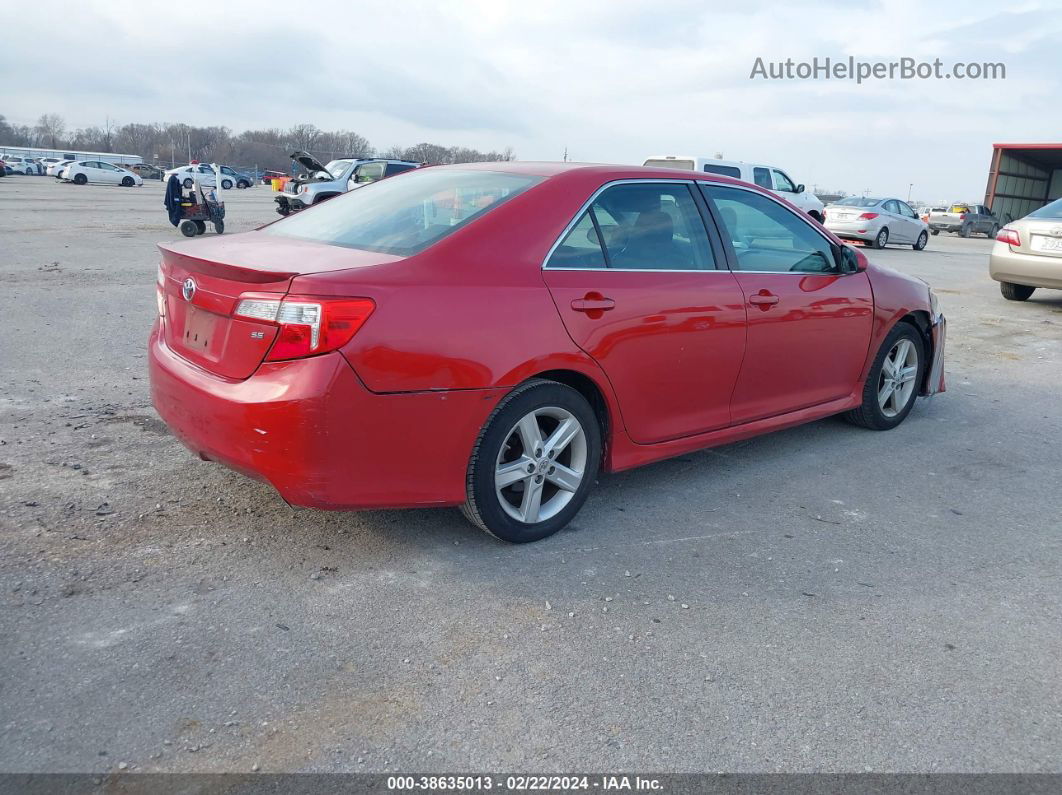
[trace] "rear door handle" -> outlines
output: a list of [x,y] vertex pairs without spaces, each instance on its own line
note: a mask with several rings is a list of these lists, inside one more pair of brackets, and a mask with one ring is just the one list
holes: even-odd
[[608,298],[584,298],[582,299],[574,299],[571,303],[571,308],[576,311],[582,312],[605,311],[612,310],[615,306],[615,301]]
[[758,294],[755,294],[749,297],[749,302],[754,305],[763,306],[768,306],[778,304],[780,300],[778,296],[773,295],[765,291]]

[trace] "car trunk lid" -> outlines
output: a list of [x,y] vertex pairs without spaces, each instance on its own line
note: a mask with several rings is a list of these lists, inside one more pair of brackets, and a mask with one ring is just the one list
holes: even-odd
[[167,345],[179,355],[202,368],[221,377],[239,380],[249,377],[264,359],[277,335],[278,327],[273,323],[232,316],[242,294],[249,293],[282,296],[288,293],[293,277],[307,274],[366,267],[399,259],[392,256],[251,232],[244,234],[159,244],[162,260],[159,270],[159,286],[165,314],[165,337]]
[[1010,225],[1019,230],[1021,246],[1011,248],[1022,253],[1054,257],[1062,257],[1062,219],[1055,220],[1047,219],[1042,220],[1027,217],[1017,225]]

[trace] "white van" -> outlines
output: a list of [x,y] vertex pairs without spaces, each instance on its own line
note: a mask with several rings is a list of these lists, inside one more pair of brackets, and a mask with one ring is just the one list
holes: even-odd
[[774,166],[683,155],[662,155],[649,157],[642,165],[650,167],[680,169],[719,174],[752,183],[768,190],[803,210],[816,220],[822,223],[824,205],[814,194],[806,190],[805,186],[794,181],[780,168]]

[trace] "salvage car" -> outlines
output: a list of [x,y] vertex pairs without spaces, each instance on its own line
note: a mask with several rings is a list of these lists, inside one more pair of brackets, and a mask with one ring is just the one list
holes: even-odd
[[982,205],[972,204],[954,204],[947,208],[931,212],[928,221],[929,226],[934,236],[942,231],[958,234],[962,237],[968,237],[974,233],[981,233],[993,239],[999,230],[999,222],[990,209]]
[[1062,289],[1062,199],[1057,199],[1017,221],[1010,223],[999,232],[990,255],[989,270],[991,278],[999,282],[1003,298],[1015,301],[1026,301],[1037,288]]
[[420,167],[420,162],[365,158],[341,158],[323,164],[312,155],[302,151],[294,151],[290,157],[306,171],[301,176],[289,182],[286,189],[275,198],[277,212],[283,216],[336,197],[353,189],[362,187],[378,180]]
[[157,284],[158,311],[148,345],[153,405],[170,428],[194,453],[271,483],[290,504],[333,509],[460,505],[471,523],[509,542],[532,542],[557,532],[579,512],[601,470],[613,472],[838,414],[863,427],[886,431],[904,422],[919,396],[943,391],[944,315],[927,283],[875,265],[797,209],[755,186],[718,176],[636,167],[514,162],[435,167],[388,178],[249,233],[161,245]]
[[[184,188],[189,189],[194,186],[193,169],[198,175],[198,181],[202,187],[216,187],[216,179],[213,167],[205,163],[197,163],[167,170],[161,175],[164,182],[171,176],[176,175]],[[248,174],[237,171],[229,166],[223,165],[219,166],[221,173],[221,187],[226,190],[234,188],[241,189],[249,188],[254,182],[253,178]]]
[[94,183],[120,185],[124,187],[143,186],[143,180],[140,176],[125,168],[105,162],[89,160],[73,162],[63,168],[59,175],[62,180],[72,182],[78,185]]
[[873,248],[881,249],[890,244],[910,244],[915,251],[924,250],[929,237],[929,227],[907,203],[897,198],[882,198],[851,196],[826,206],[824,226],[842,239],[867,243]]

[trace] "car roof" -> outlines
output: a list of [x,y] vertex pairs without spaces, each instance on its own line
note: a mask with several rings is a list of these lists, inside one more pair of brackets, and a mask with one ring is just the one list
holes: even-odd
[[551,178],[568,174],[577,174],[600,177],[605,181],[628,179],[644,179],[697,180],[741,185],[746,187],[749,183],[719,174],[683,169],[649,167],[629,165],[543,161],[502,161],[469,163],[435,166],[434,169],[469,170],[480,170]]

